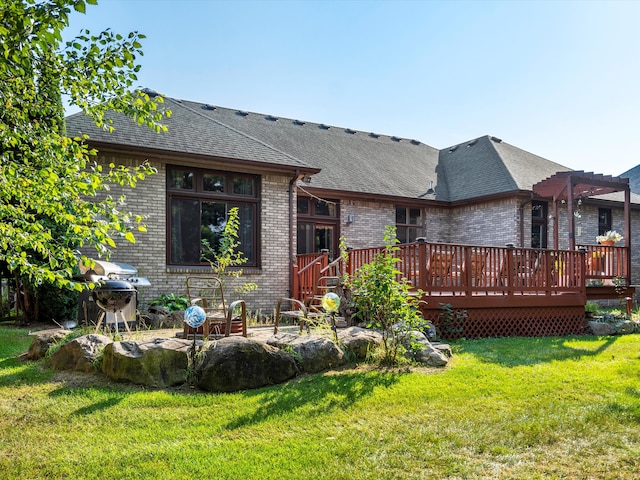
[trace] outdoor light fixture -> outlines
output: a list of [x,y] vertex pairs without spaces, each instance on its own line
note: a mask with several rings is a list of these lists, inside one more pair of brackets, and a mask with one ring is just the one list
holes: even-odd
[[353,224],[355,219],[355,214],[353,213],[349,213],[347,216],[346,220],[346,224]]

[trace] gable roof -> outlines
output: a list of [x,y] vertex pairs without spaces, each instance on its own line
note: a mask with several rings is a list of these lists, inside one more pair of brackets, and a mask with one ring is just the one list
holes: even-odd
[[[492,136],[484,136],[444,149],[440,151],[440,164],[438,172],[438,197],[443,196],[449,201],[456,201],[520,190],[529,191],[539,181],[560,171],[570,171],[571,169],[521,149]],[[443,179],[444,185],[440,184]]]

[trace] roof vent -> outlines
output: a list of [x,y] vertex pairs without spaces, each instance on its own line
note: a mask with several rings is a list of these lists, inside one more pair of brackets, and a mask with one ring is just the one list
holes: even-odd
[[470,142],[467,145],[467,147],[470,147],[476,144],[477,142],[477,140],[474,140]]
[[381,135],[372,132],[368,134],[370,135],[369,136],[373,138],[379,138],[380,136]]
[[412,143],[414,145],[419,145],[421,142],[414,139],[413,139],[409,142]]
[[158,96],[159,94],[158,92],[152,89],[148,88],[143,88],[142,91],[144,93],[150,97],[152,98]]
[[391,139],[392,140],[396,142],[400,142],[401,140],[401,138],[396,136],[392,136]]
[[456,149],[457,151],[458,145],[451,147],[448,152],[451,153],[453,153]]
[[270,121],[274,121],[274,122],[278,120],[278,118],[271,115],[269,115],[265,117],[265,119]]
[[345,132],[349,134],[355,134],[356,132],[356,131],[349,128],[345,129]]
[[320,128],[325,130],[329,130],[330,128],[330,126],[324,124],[320,124],[319,127]]
[[245,117],[248,116],[248,112],[239,110],[237,111],[236,112],[237,115]]
[[293,123],[294,125],[298,125],[300,126],[305,125],[305,122],[298,120],[294,120]]
[[492,136],[491,139],[493,141],[496,143],[502,143],[502,139]]
[[206,110],[216,110],[216,106],[208,104],[204,104],[202,108]]

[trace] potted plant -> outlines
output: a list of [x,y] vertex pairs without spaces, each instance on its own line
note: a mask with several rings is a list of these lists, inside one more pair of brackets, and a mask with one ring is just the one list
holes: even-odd
[[623,239],[622,235],[617,232],[613,230],[611,230],[604,233],[606,234],[597,236],[596,239],[597,242],[602,245],[607,245],[611,246],[618,242],[622,241]]

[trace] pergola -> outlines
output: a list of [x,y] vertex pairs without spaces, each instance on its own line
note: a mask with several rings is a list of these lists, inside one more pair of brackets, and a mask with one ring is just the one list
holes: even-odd
[[569,238],[569,247],[572,251],[576,248],[575,241],[575,220],[574,211],[576,203],[587,198],[621,191],[625,192],[624,209],[624,238],[625,246],[630,250],[631,242],[630,213],[630,192],[629,179],[581,171],[566,171],[557,173],[533,186],[533,192],[541,197],[553,199],[554,241],[554,249],[559,249],[558,226],[558,203],[566,202],[568,208]]

